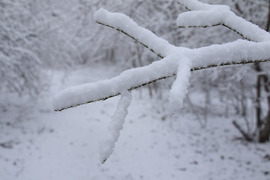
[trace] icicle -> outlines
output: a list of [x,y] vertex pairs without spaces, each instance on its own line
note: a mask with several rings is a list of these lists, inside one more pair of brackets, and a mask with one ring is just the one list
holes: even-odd
[[110,156],[114,150],[115,144],[118,140],[120,135],[120,131],[123,129],[123,125],[125,120],[125,118],[128,113],[128,108],[131,102],[132,96],[130,92],[128,91],[126,91],[121,93],[121,98],[118,103],[117,108],[113,116],[108,128],[109,132],[107,139],[100,144],[100,159],[102,163],[105,163],[106,161]]

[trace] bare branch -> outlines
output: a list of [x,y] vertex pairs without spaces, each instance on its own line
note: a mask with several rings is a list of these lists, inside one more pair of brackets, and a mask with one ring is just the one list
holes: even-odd
[[250,136],[250,135],[246,133],[236,121],[234,121],[231,123],[235,126],[236,130],[237,128],[238,130],[243,136],[247,141],[252,142],[255,140],[251,137]]

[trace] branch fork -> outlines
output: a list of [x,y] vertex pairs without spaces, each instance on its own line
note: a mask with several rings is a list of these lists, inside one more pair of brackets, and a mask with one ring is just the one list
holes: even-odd
[[147,66],[127,70],[112,79],[91,83],[69,88],[63,91],[56,96],[54,103],[54,110],[59,111],[84,104],[107,99],[118,95],[122,92],[126,90],[130,91],[148,84],[177,75],[177,79],[182,79],[182,82],[176,81],[172,88],[171,92],[176,92],[175,88],[182,89],[177,84],[185,84],[187,90],[188,83],[182,83],[188,81],[189,73],[185,71],[187,67],[192,71],[221,66],[235,65],[242,64],[264,62],[270,61],[270,34],[257,26],[234,14],[228,6],[214,5],[205,4],[196,0],[179,0],[179,2],[191,11],[183,13],[178,16],[177,23],[178,27],[204,27],[222,25],[236,32],[246,39],[219,45],[215,45],[194,49],[179,47],[174,46],[167,41],[159,37],[152,32],[136,24],[132,19],[125,15],[120,13],[113,13],[101,8],[96,12],[94,17],[97,23],[117,30],[143,45],[162,59],[154,62]]

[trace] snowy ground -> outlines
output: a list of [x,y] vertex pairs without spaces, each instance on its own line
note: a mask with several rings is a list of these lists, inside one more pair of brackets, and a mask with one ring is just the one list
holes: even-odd
[[[233,179],[258,180],[270,179],[270,144],[250,144],[234,139],[238,134],[231,124],[232,119],[216,118],[209,118],[207,127],[203,129],[192,115],[187,114],[170,117],[159,107],[158,101],[149,98],[144,90],[138,90],[133,92],[134,97],[123,129],[115,151],[104,165],[99,164],[98,144],[103,138],[119,97],[113,98],[104,102],[99,102],[60,112],[52,112],[51,107],[51,98],[45,96],[35,104],[25,102],[17,102],[18,105],[1,111],[0,118],[0,180],[6,180],[118,180],[167,180],[171,179],[196,180],[229,180]],[[64,81],[54,78],[53,92],[60,88],[89,81],[101,79],[115,75],[116,71],[99,67],[94,67],[87,69],[77,70],[67,76]],[[5,102],[12,101],[10,97],[5,97]]]

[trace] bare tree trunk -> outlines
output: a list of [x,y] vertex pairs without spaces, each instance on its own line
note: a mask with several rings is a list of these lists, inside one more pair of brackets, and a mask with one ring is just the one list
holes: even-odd
[[270,3],[269,1],[268,8],[268,16],[265,30],[268,32],[269,32],[269,27],[270,29],[269,25],[270,27]]
[[[261,117],[256,117],[261,119],[258,121],[260,122],[258,122],[260,126],[258,127],[259,129],[259,136],[258,138],[259,142],[263,143],[269,141],[270,135],[270,94],[269,96],[270,91],[269,87],[270,85],[269,78],[266,73],[265,75],[258,76],[258,80],[259,82],[261,78],[262,79],[264,84],[264,89],[268,96],[267,98],[268,110],[267,116],[262,120]],[[268,16],[266,26],[265,30],[269,32],[270,20],[270,1],[268,4]],[[258,84],[257,87],[258,89]]]
[[268,110],[268,114],[265,119],[264,121],[264,125],[260,132],[259,133],[259,142],[262,143],[269,141],[270,133],[270,110]]
[[[262,68],[261,69],[260,63],[255,63],[255,64],[254,68],[256,72],[258,72],[256,88],[256,128],[255,135],[257,136],[257,140],[261,143],[268,141],[269,141],[270,131],[270,97],[269,92],[270,94],[269,83],[269,79],[267,73],[266,74]],[[262,94],[261,94],[263,90],[267,93],[267,102],[268,110],[267,115],[264,119],[262,116],[262,109],[261,105],[262,99]],[[268,4],[268,13],[265,30],[269,32],[270,20],[270,1]],[[263,85],[264,89],[261,88]]]
[[[269,79],[266,73],[258,75],[257,80],[257,85],[256,89],[257,93],[256,102],[256,117],[257,121],[256,126],[256,133],[254,133],[258,135],[258,141],[262,143],[268,141],[269,141],[270,131],[270,99],[269,92],[270,94],[269,83]],[[268,96],[267,99],[267,103],[268,109],[267,116],[264,118],[262,118],[262,112],[261,103],[262,99],[261,94],[262,90],[264,90]],[[262,72],[262,70],[259,64],[256,64],[255,66],[256,68],[254,69],[258,72]],[[263,85],[264,89],[261,88]]]
[[[257,79],[256,92],[256,107],[255,105],[256,109],[256,134],[260,131],[261,127],[261,80],[263,76],[262,75],[258,75]],[[255,64],[255,69],[257,72],[261,72],[261,69],[259,64]]]
[[260,125],[262,126],[260,126],[259,137],[259,142],[263,143],[269,141],[270,135],[270,97],[269,92],[270,94],[269,83],[269,79],[267,75],[264,75],[262,76],[264,85],[264,89],[266,92],[268,96],[267,98],[268,110],[267,116],[263,119],[265,120],[260,120],[262,121]]

